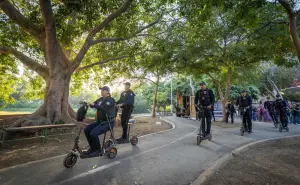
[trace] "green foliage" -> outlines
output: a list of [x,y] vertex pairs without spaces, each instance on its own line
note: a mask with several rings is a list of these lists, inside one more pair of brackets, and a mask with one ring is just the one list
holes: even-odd
[[285,93],[283,96],[284,98],[290,100],[288,101],[296,102],[300,102],[300,92],[295,92],[297,93]]
[[258,100],[260,95],[260,92],[258,88],[254,86],[238,86],[232,85],[231,88],[229,97],[230,101],[236,102],[234,101],[238,100],[236,99],[241,96],[241,92],[242,90],[246,90],[248,95],[252,97],[254,100]]

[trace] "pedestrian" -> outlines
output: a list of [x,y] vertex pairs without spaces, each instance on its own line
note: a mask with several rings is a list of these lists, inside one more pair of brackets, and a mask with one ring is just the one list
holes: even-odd
[[129,82],[125,82],[124,85],[125,91],[122,92],[120,96],[120,98],[117,102],[117,107],[122,108],[121,120],[121,124],[123,129],[122,138],[121,136],[118,140],[117,138],[118,143],[122,143],[127,141],[128,140],[127,136],[128,138],[127,130],[128,132],[128,122],[131,116],[132,110],[133,112],[134,105],[135,93],[130,89],[131,85]]
[[252,116],[252,120],[255,121],[257,120],[257,107],[253,106]]
[[231,122],[233,125],[234,121],[234,113],[236,113],[236,111],[234,106],[229,100],[226,106],[226,123],[228,123],[229,117],[230,115],[231,119]]

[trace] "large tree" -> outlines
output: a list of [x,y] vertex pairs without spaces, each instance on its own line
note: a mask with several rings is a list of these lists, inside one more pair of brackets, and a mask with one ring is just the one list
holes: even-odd
[[[125,59],[129,56],[117,55],[118,51],[132,46],[136,43],[128,39],[141,36],[150,27],[158,23],[162,13],[158,10],[162,3],[152,3],[148,1],[135,1],[131,0],[117,1],[75,1],[71,0],[61,1],[41,0],[38,2],[22,0],[17,2],[6,0],[0,0],[1,15],[0,20],[1,34],[0,53],[14,56],[11,61],[17,59],[28,68],[36,73],[44,79],[45,83],[44,103],[36,112],[26,118],[27,121],[21,120],[14,125],[39,124],[46,123],[48,124],[60,121],[69,122],[73,121],[74,112],[70,107],[68,101],[71,78],[74,73],[115,60]],[[95,61],[98,57],[101,61]]]

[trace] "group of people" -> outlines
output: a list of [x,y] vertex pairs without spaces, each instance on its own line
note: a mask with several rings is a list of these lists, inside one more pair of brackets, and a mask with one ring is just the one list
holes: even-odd
[[90,148],[82,153],[85,155],[91,157],[98,156],[103,152],[98,136],[108,131],[109,129],[114,127],[115,119],[116,118],[118,109],[121,108],[122,110],[121,119],[121,123],[123,130],[122,136],[116,141],[119,143],[124,143],[127,139],[128,122],[134,107],[134,102],[135,96],[134,92],[130,88],[131,84],[127,81],[124,85],[125,87],[125,91],[121,93],[120,99],[116,102],[111,96],[110,92],[110,88],[108,86],[104,86],[100,88],[101,92],[101,97],[94,102],[88,105],[92,108],[94,108],[97,110],[96,115],[96,122],[89,124],[84,124],[84,132],[90,147]]
[[278,117],[282,117],[282,115],[285,116],[285,122],[293,124],[300,124],[300,103],[297,103],[289,104],[289,102],[281,99],[279,95],[278,95],[275,101],[271,101],[269,96],[268,98],[267,96],[267,100],[262,107],[262,104],[258,112],[258,116],[260,121],[262,121],[264,116],[264,121],[268,121],[269,116],[270,118],[274,123],[274,124],[278,124]]

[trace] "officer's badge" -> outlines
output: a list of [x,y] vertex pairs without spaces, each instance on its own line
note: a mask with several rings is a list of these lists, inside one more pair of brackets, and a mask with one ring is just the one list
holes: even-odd
[[204,91],[204,95],[205,94],[208,92]]
[[133,93],[129,94],[132,96],[133,96]]
[[106,105],[110,106],[108,105],[112,104],[108,101],[106,103]]
[[123,96],[126,96],[126,93],[123,93]]

